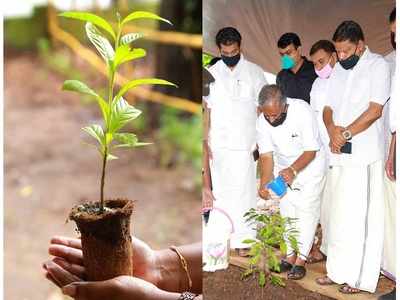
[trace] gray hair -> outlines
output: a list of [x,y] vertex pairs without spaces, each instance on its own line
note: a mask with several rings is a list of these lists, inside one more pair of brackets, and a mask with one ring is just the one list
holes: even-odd
[[259,106],[263,106],[270,103],[274,101],[278,101],[281,104],[286,104],[286,97],[283,93],[283,92],[279,86],[275,84],[269,84],[271,85],[266,84],[268,85],[263,86],[259,94],[258,100]]

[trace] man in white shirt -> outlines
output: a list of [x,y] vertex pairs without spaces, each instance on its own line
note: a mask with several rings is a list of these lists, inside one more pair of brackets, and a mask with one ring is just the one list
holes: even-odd
[[296,219],[294,228],[298,230],[297,240],[299,244],[299,251],[298,256],[287,240],[286,242],[288,251],[285,259],[281,261],[281,272],[289,271],[287,279],[302,279],[306,273],[305,264],[314,240],[314,236],[320,213],[320,198],[325,179],[326,162],[325,155],[319,136],[317,121],[310,106],[301,99],[287,99],[277,85],[266,85],[261,91],[259,97],[259,107],[262,112],[257,121],[257,143],[260,154],[260,173],[261,177],[259,191],[259,195],[265,199],[270,198],[270,194],[265,185],[277,176],[281,175],[290,188],[280,201],[280,212],[283,217]]
[[[317,119],[319,131],[322,143],[326,153],[330,153],[329,142],[329,136],[323,120],[323,110],[328,98],[327,90],[329,78],[337,61],[337,57],[334,44],[328,40],[319,40],[310,48],[310,57],[314,65],[315,71],[318,77],[313,84],[310,95],[310,104],[315,113]],[[327,254],[328,229],[330,210],[330,197],[332,189],[331,185],[329,163],[328,161],[327,165],[326,182],[322,196],[321,203],[321,212],[320,221],[322,232],[322,238],[320,250],[313,248],[307,263],[322,261]]]
[[345,21],[338,26],[333,37],[339,61],[334,68],[329,80],[328,91],[329,99],[324,109],[323,118],[329,134],[331,151],[329,160],[332,167],[332,183],[335,188],[331,196],[331,211],[328,238],[327,276],[316,280],[320,285],[341,284],[339,291],[346,294],[353,294],[362,291],[375,292],[379,276],[383,242],[383,160],[384,156],[382,138],[383,133],[381,116],[383,106],[389,98],[390,88],[390,77],[389,68],[383,57],[370,52],[364,41],[364,36],[361,28],[355,21]]
[[[216,41],[221,57],[219,61],[209,68],[210,73],[216,80],[210,84],[210,94],[205,99],[207,106],[207,113],[209,117],[209,131],[206,135],[209,149],[212,186],[212,193],[215,199],[214,204],[228,213],[233,221],[235,231],[231,238],[231,248],[241,249],[248,248],[247,244],[242,243],[244,239],[255,237],[255,233],[250,224],[246,224],[244,214],[251,208],[255,208],[257,195],[256,182],[256,165],[252,155],[255,147],[257,110],[257,97],[260,90],[266,83],[263,71],[259,66],[245,59],[241,51],[241,35],[235,28],[227,27],[220,30],[216,36]],[[217,214],[210,213],[209,226],[213,226]],[[240,251],[239,255],[244,255],[244,251]]]
[[[385,190],[384,199],[384,240],[382,262],[382,272],[388,277],[394,280],[396,279],[396,194],[396,186],[394,170],[394,164],[396,137],[396,130],[394,126],[394,118],[393,114],[395,111],[394,107],[397,100],[394,96],[395,85],[394,81],[396,65],[396,43],[395,39],[396,27],[396,8],[394,8],[389,17],[391,43],[394,50],[385,57],[385,59],[389,65],[392,79],[391,90],[392,90],[391,97],[384,106],[383,115],[384,129],[385,161],[386,161],[385,166],[384,186]],[[395,299],[395,288],[391,293],[381,296],[378,300],[386,300]]]

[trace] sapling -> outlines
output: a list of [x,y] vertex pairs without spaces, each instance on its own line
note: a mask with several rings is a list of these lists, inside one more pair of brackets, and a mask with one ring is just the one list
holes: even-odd
[[295,253],[299,252],[297,237],[298,232],[294,227],[295,219],[282,217],[279,213],[267,214],[263,212],[258,212],[256,209],[252,208],[244,215],[246,221],[256,225],[257,231],[257,239],[247,239],[242,242],[251,245],[249,256],[251,257],[249,261],[249,266],[242,275],[242,279],[253,274],[259,273],[258,282],[261,287],[264,287],[268,278],[273,285],[285,286],[285,284],[281,278],[273,274],[272,271],[280,272],[280,261],[277,252],[283,255],[287,253],[287,247],[285,240],[286,238]]
[[[140,85],[151,84],[176,86],[172,83],[162,79],[151,78],[137,79],[130,81],[124,85],[115,93],[115,76],[119,67],[124,63],[144,57],[146,53],[145,49],[132,47],[133,42],[142,37],[143,33],[132,33],[122,34],[124,26],[129,22],[141,19],[152,19],[162,21],[171,24],[171,22],[152,13],[141,11],[137,11],[130,14],[121,20],[120,16],[117,12],[117,26],[116,30],[104,19],[92,13],[80,12],[65,12],[58,15],[63,17],[86,21],[85,28],[87,37],[97,50],[106,63],[107,69],[107,94],[104,98],[79,80],[66,80],[63,85],[63,90],[72,91],[93,96],[97,101],[102,114],[103,124],[92,124],[83,128],[82,129],[96,141],[95,146],[101,155],[102,161],[102,168],[100,186],[100,202],[99,213],[103,213],[104,209],[104,189],[107,161],[118,158],[113,154],[113,150],[117,148],[133,148],[148,145],[149,143],[138,142],[138,138],[135,134],[121,131],[127,124],[137,118],[142,112],[128,103],[123,97],[126,92]],[[107,33],[108,39],[103,33]]]
[[82,129],[95,141],[95,146],[101,155],[102,167],[100,187],[100,201],[76,206],[71,209],[69,218],[75,221],[81,236],[82,249],[86,275],[88,280],[106,280],[121,275],[133,275],[134,271],[132,241],[130,230],[130,218],[133,212],[133,201],[126,199],[104,199],[104,189],[107,161],[118,158],[114,155],[114,150],[118,148],[132,148],[147,145],[147,143],[140,142],[135,134],[128,132],[121,132],[124,127],[140,115],[141,111],[128,103],[123,97],[125,93],[131,89],[143,84],[176,85],[163,79],[149,78],[131,80],[115,91],[115,77],[120,66],[125,63],[144,57],[146,53],[145,49],[131,47],[133,43],[144,35],[140,33],[131,33],[123,34],[123,28],[128,22],[140,19],[153,19],[170,23],[169,21],[149,12],[136,11],[122,19],[118,13],[116,30],[104,19],[91,13],[77,12],[65,12],[59,16],[85,21],[85,28],[87,37],[97,50],[106,63],[108,84],[107,85],[107,93],[104,97],[83,83],[77,80],[68,80],[64,82],[62,89],[90,95],[96,99],[101,112],[103,123],[86,126]]

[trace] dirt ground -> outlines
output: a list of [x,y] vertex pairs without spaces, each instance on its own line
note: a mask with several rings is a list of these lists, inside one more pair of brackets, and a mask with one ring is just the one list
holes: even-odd
[[[44,260],[48,259],[47,248],[50,237],[56,235],[75,236],[74,225],[65,221],[71,206],[86,200],[97,200],[99,192],[100,159],[95,151],[82,144],[82,134],[80,128],[98,119],[97,107],[93,105],[83,106],[76,95],[60,91],[64,78],[45,68],[39,59],[30,54],[20,54],[5,57],[5,157],[5,210],[4,214],[5,246],[5,300],[46,300],[55,289],[51,284],[44,279],[41,264]],[[188,168],[164,170],[158,168],[155,159],[154,150],[144,148],[133,151],[126,150],[116,154],[121,158],[109,164],[106,186],[106,195],[110,198],[119,196],[137,200],[137,207],[133,219],[133,231],[136,236],[146,241],[154,248],[161,248],[169,245],[193,242],[201,239],[200,194],[194,190],[186,188],[192,185],[193,172]]]
[[304,289],[293,281],[286,281],[286,286],[285,288],[273,286],[268,282],[264,288],[259,287],[257,279],[254,277],[250,277],[244,280],[240,279],[243,272],[239,267],[230,265],[228,269],[211,273],[203,272],[203,295],[206,300],[223,300],[227,299],[232,300],[246,300],[250,299],[257,300],[330,300],[335,299],[328,297]]

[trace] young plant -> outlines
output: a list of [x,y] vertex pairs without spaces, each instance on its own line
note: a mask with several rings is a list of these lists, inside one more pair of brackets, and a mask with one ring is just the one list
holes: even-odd
[[285,242],[285,238],[289,241],[291,248],[297,253],[299,252],[297,238],[298,231],[293,226],[296,220],[292,218],[284,218],[279,213],[271,214],[259,213],[256,209],[252,208],[243,216],[246,218],[246,222],[250,222],[256,224],[257,228],[257,240],[249,239],[242,242],[251,245],[249,266],[242,275],[242,278],[246,278],[252,274],[259,274],[258,282],[260,287],[264,287],[268,278],[273,285],[286,286],[281,277],[273,275],[272,271],[280,272],[280,261],[277,252],[279,252],[283,255],[285,255],[287,251],[287,246]]
[[[171,24],[168,20],[164,19],[153,13],[142,11],[137,11],[128,15],[122,21],[120,16],[117,12],[117,19],[118,21],[116,30],[104,19],[92,13],[78,12],[68,12],[62,13],[58,16],[84,21],[86,22],[85,27],[87,37],[97,50],[106,63],[107,69],[108,84],[107,89],[107,100],[83,83],[77,80],[66,80],[63,85],[63,90],[72,91],[92,96],[96,99],[102,114],[103,120],[103,124],[92,124],[83,128],[84,131],[96,141],[95,145],[102,157],[102,168],[100,188],[100,213],[104,212],[104,192],[106,165],[109,160],[118,158],[112,154],[114,149],[119,148],[133,148],[149,144],[140,142],[135,134],[126,132],[121,132],[125,125],[137,118],[142,112],[129,104],[123,97],[126,92],[138,86],[148,84],[168,85],[177,86],[167,80],[152,78],[136,79],[128,82],[115,92],[115,76],[119,67],[123,64],[130,61],[144,57],[146,54],[146,50],[139,48],[134,48],[130,45],[136,40],[144,36],[140,33],[129,33],[122,35],[124,25],[131,21],[142,19],[152,19],[162,21]],[[103,34],[107,34],[108,38]]]

